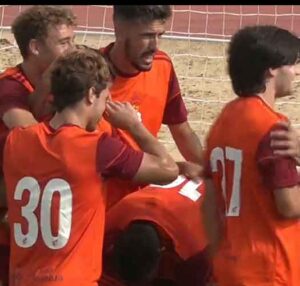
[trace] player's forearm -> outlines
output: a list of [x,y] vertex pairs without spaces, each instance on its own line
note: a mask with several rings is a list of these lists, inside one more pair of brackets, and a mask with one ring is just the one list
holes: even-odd
[[142,123],[139,122],[131,126],[130,130],[128,130],[138,145],[141,149],[143,151],[150,154],[160,158],[161,159],[167,162],[173,162],[175,166],[176,165],[174,161],[170,155],[168,153],[165,147],[146,129]]
[[197,135],[193,132],[192,132],[184,136],[179,136],[176,138],[174,138],[176,144],[181,154],[187,161],[191,161],[198,164],[202,164],[202,154],[203,152],[201,143]]
[[203,223],[206,233],[209,245],[209,253],[211,257],[215,255],[220,243],[222,234],[221,229],[222,228],[221,223],[220,217],[218,213],[216,196],[212,181],[209,179],[205,179],[205,185],[206,191],[202,207],[203,219]]

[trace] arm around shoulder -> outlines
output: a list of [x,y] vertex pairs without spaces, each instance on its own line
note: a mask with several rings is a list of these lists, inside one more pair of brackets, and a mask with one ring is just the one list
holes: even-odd
[[279,214],[284,218],[290,219],[291,218],[300,218],[300,186],[299,188],[300,179],[297,170],[297,165],[294,158],[287,156],[277,155],[273,153],[270,142],[271,140],[270,131],[261,141],[258,147],[257,154],[257,162],[260,173],[262,177],[263,184],[271,191],[273,192],[276,207]]

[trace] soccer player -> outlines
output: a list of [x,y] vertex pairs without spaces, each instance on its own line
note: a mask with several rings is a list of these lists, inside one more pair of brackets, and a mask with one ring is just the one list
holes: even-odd
[[0,113],[2,122],[8,129],[18,126],[26,126],[37,123],[38,118],[35,118],[32,112],[28,96],[42,80],[42,75],[54,60],[58,56],[73,46],[75,21],[75,17],[69,9],[58,6],[34,6],[21,13],[14,21],[12,25],[12,30],[22,56],[23,62],[15,67],[9,68],[1,75],[0,84],[1,93],[0,94]]
[[[106,102],[109,96],[108,88],[110,76],[105,60],[97,53],[91,50],[75,50],[57,59],[51,73],[51,92],[53,96],[53,105],[57,111],[52,119],[26,128],[15,128],[8,134],[4,152],[4,175],[7,188],[8,210],[8,220],[11,233],[10,282],[22,286],[37,285],[96,285],[102,271],[102,247],[104,227],[105,203],[105,184],[101,176],[119,176],[141,183],[168,183],[178,177],[178,167],[165,149],[139,121],[135,111],[130,104]],[[116,127],[128,130],[136,141],[142,151],[136,151],[120,141],[97,129],[97,125],[104,112],[110,123]]]
[[[189,125],[187,117],[187,111],[181,93],[177,77],[171,60],[169,56],[158,48],[160,38],[165,32],[167,20],[171,17],[172,11],[170,5],[114,5],[113,10],[113,18],[115,33],[115,42],[110,44],[101,50],[108,62],[113,76],[113,84],[110,90],[112,99],[123,102],[130,102],[139,113],[140,118],[147,129],[156,137],[162,124],[167,124],[177,146],[180,152],[187,161],[191,161],[195,163],[200,164],[202,160],[202,147],[199,139]],[[108,204],[112,205],[121,198],[116,191],[108,196]],[[118,188],[123,190],[125,188],[136,188],[136,186],[125,185],[122,181]]]
[[300,265],[299,261],[300,245],[299,235],[300,199],[299,179],[296,168],[296,162],[292,157],[274,155],[270,143],[270,133],[274,130],[278,130],[277,123],[289,119],[274,110],[275,99],[291,94],[293,79],[298,72],[295,65],[299,56],[299,39],[288,31],[274,26],[258,26],[241,28],[232,38],[228,50],[228,69],[233,89],[238,97],[225,106],[210,129],[207,139],[207,152],[205,158],[206,195],[203,203],[204,221],[211,248],[211,253],[214,257],[214,275],[219,286],[257,285],[271,285],[275,286],[284,285],[295,286],[300,284]]
[[142,122],[155,137],[160,129],[162,123],[167,124],[176,143],[180,151],[185,159],[197,163],[201,162],[202,150],[200,142],[198,138],[191,128],[187,120],[187,112],[182,98],[178,81],[172,62],[168,55],[158,49],[159,39],[164,34],[166,23],[172,13],[170,5],[114,5],[113,18],[116,39],[114,43],[109,44],[103,51],[110,65],[111,71],[114,76],[113,85],[110,90],[113,99],[123,101],[129,101],[136,109],[140,114]]
[[[69,9],[64,8],[57,6],[34,6],[21,13],[14,21],[12,25],[12,30],[21,54],[23,58],[23,62],[14,67],[9,68],[0,75],[0,147],[1,183],[1,192],[3,195],[2,168],[2,156],[5,140],[10,129],[19,126],[28,126],[36,123],[46,114],[50,111],[44,104],[43,97],[37,98],[34,93],[35,88],[43,88],[42,81],[42,75],[55,58],[73,45],[75,20],[75,17]],[[0,247],[6,254],[8,251],[8,243],[5,222],[0,225]],[[4,256],[0,255],[0,262],[1,266],[0,277],[1,282],[1,273],[7,272],[5,265]],[[6,203],[1,194],[0,213],[5,214]],[[42,106],[44,114],[38,115],[36,111],[41,109]]]
[[203,200],[204,192],[204,187],[201,181],[197,183],[187,179],[183,176],[179,176],[174,182],[164,186],[150,185],[137,192],[130,194],[123,198],[106,213],[106,222],[104,252],[104,273],[99,284],[103,286],[124,285],[175,285],[196,286],[206,285],[211,272],[210,266],[207,259],[206,250],[207,243],[199,210]]

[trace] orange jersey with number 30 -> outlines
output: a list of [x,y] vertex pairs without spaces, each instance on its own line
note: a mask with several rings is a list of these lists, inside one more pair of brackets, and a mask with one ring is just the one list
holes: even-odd
[[64,126],[55,131],[43,122],[34,126],[26,128],[16,128],[9,135],[5,146],[4,167],[4,173],[7,186],[8,210],[8,217],[11,234],[10,284],[15,285],[29,286],[36,285],[55,285],[68,286],[72,285],[97,286],[97,281],[100,277],[102,268],[102,249],[104,229],[105,203],[104,188],[99,175],[96,170],[96,155],[98,142],[103,133],[98,131],[88,132],[76,126]]

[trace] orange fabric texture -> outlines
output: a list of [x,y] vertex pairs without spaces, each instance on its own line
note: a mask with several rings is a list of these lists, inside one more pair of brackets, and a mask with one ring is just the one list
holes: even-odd
[[[260,286],[299,285],[300,277],[300,265],[299,261],[300,239],[294,239],[300,235],[300,226],[298,220],[290,219],[281,219],[277,211],[272,191],[265,187],[257,166],[256,155],[257,147],[264,136],[276,122],[286,119],[283,115],[276,113],[260,98],[255,96],[244,98],[239,98],[227,104],[213,125],[208,135],[206,159],[212,170],[212,177],[216,190],[220,209],[224,215],[224,225],[223,238],[220,249],[214,262],[215,275],[219,286],[255,285]],[[222,165],[224,161],[225,170]]]
[[[4,72],[0,74],[0,80],[7,77],[12,78],[21,83],[30,93],[33,92],[33,88],[29,81],[26,79],[21,70],[17,67],[9,67],[11,68],[7,68]],[[4,145],[5,139],[8,133],[8,129],[1,120],[0,123],[0,138],[1,152]],[[9,241],[7,232],[7,228],[1,224],[0,225],[0,244],[8,245]],[[2,163],[1,161],[1,165],[2,167]]]
[[25,286],[38,285],[77,285],[96,286],[102,270],[102,250],[104,227],[105,203],[105,190],[95,166],[97,143],[102,134],[100,131],[88,132],[76,126],[64,126],[55,131],[43,122],[34,126],[26,128],[16,128],[9,134],[5,148],[4,165],[4,173],[7,186],[8,208],[9,206],[8,218],[11,229],[11,246],[10,279],[21,279],[21,284]]
[[[200,209],[203,200],[202,196],[205,194],[204,185],[201,183],[198,187],[192,182],[180,176],[177,180],[163,188],[160,186],[150,185],[138,191],[128,195],[116,204],[107,212],[105,229],[106,235],[120,231],[133,221],[138,220],[144,220],[152,222],[159,226],[161,234],[165,241],[172,241],[177,255],[170,256],[170,252],[165,254],[169,257],[164,257],[163,262],[159,271],[159,277],[170,278],[174,278],[174,273],[170,273],[171,269],[174,271],[174,266],[170,266],[176,262],[171,259],[176,257],[176,261],[180,258],[184,260],[202,251],[205,247],[207,243],[203,228]],[[121,282],[116,280],[104,273],[99,284],[107,286],[121,285]]]

